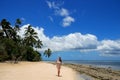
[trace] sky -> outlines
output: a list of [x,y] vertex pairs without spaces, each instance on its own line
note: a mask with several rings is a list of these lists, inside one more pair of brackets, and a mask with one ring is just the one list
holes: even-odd
[[37,49],[42,53],[45,49],[50,48],[52,51],[52,55],[49,59],[44,57],[43,58],[43,59],[48,60],[52,60],[56,59],[56,57],[60,56],[65,60],[120,60],[120,4],[120,0],[28,0],[1,0],[0,3],[0,20],[4,19],[4,18],[11,22],[12,27],[13,26],[17,18],[20,18],[22,21],[21,29],[19,33],[17,33],[23,37],[24,32],[24,28],[31,24],[37,33],[38,32],[39,39],[43,41],[43,45],[42,49]]

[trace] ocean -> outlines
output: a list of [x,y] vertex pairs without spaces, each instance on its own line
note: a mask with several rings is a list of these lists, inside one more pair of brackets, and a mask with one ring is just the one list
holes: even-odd
[[66,60],[68,61],[63,61],[63,63],[67,63],[78,64],[91,65],[92,66],[106,68],[110,68],[114,70],[120,70],[120,61],[114,60],[109,60],[105,61],[99,60],[101,61],[97,60],[99,61],[95,60],[82,60],[84,61],[80,60]]

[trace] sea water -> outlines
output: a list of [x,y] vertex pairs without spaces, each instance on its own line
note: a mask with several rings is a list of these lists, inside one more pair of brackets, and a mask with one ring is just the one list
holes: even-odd
[[68,63],[77,64],[92,65],[92,66],[106,68],[110,68],[114,70],[120,70],[120,61],[114,60],[109,60],[105,61],[101,60],[72,60],[74,61],[68,60],[70,61],[64,61],[64,63]]

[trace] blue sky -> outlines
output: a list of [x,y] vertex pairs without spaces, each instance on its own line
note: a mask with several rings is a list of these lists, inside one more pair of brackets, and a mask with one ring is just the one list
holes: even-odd
[[[53,59],[57,57],[57,56],[61,56],[65,59],[76,59],[84,60],[83,56],[87,58],[84,59],[90,59],[98,60],[96,59],[102,60],[106,59],[110,60],[111,59],[116,60],[120,60],[120,49],[120,1],[118,0],[75,0],[77,1],[71,0],[25,0],[1,0],[0,5],[0,19],[1,21],[4,17],[8,20],[14,25],[15,20],[18,18],[22,19],[23,23],[22,25],[24,27],[30,24],[34,27],[39,34],[38,34],[40,38],[43,42],[45,46],[44,45],[43,49],[47,49],[48,47],[52,49],[55,56],[53,56],[49,59]],[[58,52],[56,54],[55,50],[56,51]],[[21,30],[23,30],[22,26]],[[70,53],[70,55],[67,54]]]

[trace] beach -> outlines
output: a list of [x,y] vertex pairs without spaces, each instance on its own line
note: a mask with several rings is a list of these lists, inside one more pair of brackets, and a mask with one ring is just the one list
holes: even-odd
[[8,62],[0,63],[0,80],[120,80],[120,71],[113,70],[110,68],[104,68],[94,67],[91,65],[83,65],[77,64],[63,63],[62,66],[61,71],[61,75],[59,78],[57,75],[57,71],[55,63],[48,62],[44,62],[40,61],[42,62],[20,62],[16,64]]
[[79,79],[77,79],[76,73],[77,74],[73,69],[66,67],[62,66],[61,71],[61,77],[58,77],[57,74],[57,70],[55,65],[49,63],[43,62],[20,62],[16,64],[8,62],[6,64],[6,62],[4,63],[0,63],[0,80],[79,80],[83,80],[83,79],[79,77]]

